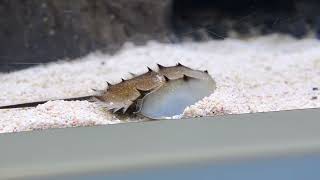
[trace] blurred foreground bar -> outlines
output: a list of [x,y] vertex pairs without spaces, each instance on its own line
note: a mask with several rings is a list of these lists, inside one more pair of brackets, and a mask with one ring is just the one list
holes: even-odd
[[[209,117],[181,120],[169,120],[90,127],[59,129],[29,132],[0,134],[1,151],[0,156],[0,179],[15,178],[50,179],[69,179],[73,177],[101,178],[110,177],[115,174],[123,175],[131,172],[135,172],[129,176],[133,178],[141,173],[155,172],[164,168],[168,170],[184,167],[196,167],[200,170],[205,170],[206,165],[210,164],[215,167],[225,163],[240,163],[244,161],[251,161],[258,159],[301,157],[310,157],[294,164],[296,169],[302,165],[311,166],[320,163],[320,120],[320,109],[308,109],[289,111],[235,115],[230,115],[218,117]],[[275,167],[282,167],[290,172],[295,168],[287,165],[280,160]],[[309,173],[315,169],[309,168],[308,171],[293,171],[298,174]],[[310,158],[313,154],[316,158]]]

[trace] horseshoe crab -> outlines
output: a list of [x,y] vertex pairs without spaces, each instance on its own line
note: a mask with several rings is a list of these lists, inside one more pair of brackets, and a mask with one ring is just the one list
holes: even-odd
[[[138,76],[131,73],[133,78],[126,80],[122,79],[120,83],[113,85],[107,82],[108,86],[105,90],[94,90],[96,93],[88,96],[65,99],[59,99],[62,100],[84,100],[101,101],[105,108],[115,114],[136,115],[141,115],[153,119],[157,119],[181,114],[185,107],[192,104],[206,96],[210,95],[215,90],[215,82],[208,73],[207,71],[194,70],[179,63],[175,66],[167,67],[157,64],[159,70],[155,71],[148,67],[148,72]],[[31,107],[48,101],[40,101],[36,102],[4,106],[0,107],[0,109],[9,108]]]

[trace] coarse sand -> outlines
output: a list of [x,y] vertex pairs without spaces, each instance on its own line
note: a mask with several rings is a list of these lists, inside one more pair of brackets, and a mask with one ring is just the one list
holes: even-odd
[[[275,111],[296,109],[315,108],[320,107],[320,43],[316,38],[307,38],[300,40],[285,36],[276,34],[271,36],[258,37],[244,40],[228,39],[222,41],[214,40],[206,42],[186,42],[179,44],[164,44],[151,41],[143,46],[136,46],[127,42],[118,53],[112,56],[98,52],[94,52],[84,57],[68,62],[62,60],[57,63],[46,64],[15,72],[0,75],[0,106],[33,101],[81,96],[91,94],[91,88],[98,89],[104,89],[107,81],[113,83],[120,82],[121,78],[130,78],[129,72],[139,74],[147,71],[146,65],[157,71],[156,62],[166,66],[174,65],[178,62],[195,69],[208,70],[210,75],[214,78],[217,84],[217,90],[210,96],[185,109],[183,117],[190,117]],[[0,110],[0,133],[56,128],[97,125],[113,124],[131,121],[138,121],[142,119],[131,119],[121,120],[103,109],[101,104],[95,102],[81,101],[66,101],[58,100],[45,103],[34,108],[10,109]]]

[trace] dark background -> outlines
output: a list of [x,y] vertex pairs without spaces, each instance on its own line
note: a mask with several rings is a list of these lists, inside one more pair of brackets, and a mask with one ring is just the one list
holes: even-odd
[[251,36],[251,30],[254,29],[262,35],[276,32],[291,35],[297,38],[303,38],[310,31],[320,33],[320,3],[316,0],[209,0],[164,0],[158,1],[148,0],[21,0],[0,0],[0,73],[25,68],[40,63],[44,63],[61,59],[71,59],[85,55],[95,50],[100,50],[113,54],[126,41],[131,41],[138,45],[143,45],[146,41],[151,39],[171,43],[180,43],[186,36],[197,41],[212,39],[225,39],[231,29],[239,33],[239,38]]

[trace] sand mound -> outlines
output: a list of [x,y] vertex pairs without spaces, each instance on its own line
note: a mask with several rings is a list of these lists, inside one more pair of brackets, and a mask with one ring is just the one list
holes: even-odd
[[[187,42],[180,44],[165,44],[150,42],[144,46],[134,46],[128,43],[124,46],[120,52],[113,56],[103,54],[96,52],[70,62],[62,62],[42,65],[24,70],[7,74],[0,74],[0,105],[19,103],[48,99],[82,96],[91,93],[91,88],[102,89],[106,87],[106,81],[113,83],[119,82],[121,77],[130,78],[129,72],[136,73],[142,73],[147,71],[146,65],[156,69],[156,62],[165,65],[173,65],[179,61],[185,65],[193,68],[203,70],[207,69],[217,83],[217,89],[215,93],[185,110],[184,116],[188,117],[212,115],[235,114],[257,112],[278,111],[282,110],[312,108],[320,107],[319,91],[320,85],[320,42],[315,39],[309,39],[297,40],[286,36],[272,35],[246,40],[227,39],[223,41],[195,42]],[[104,110],[100,104],[84,101],[52,101],[34,108],[0,110],[0,132],[9,132],[51,128],[111,124],[123,122]],[[129,119],[134,122],[139,119]]]

